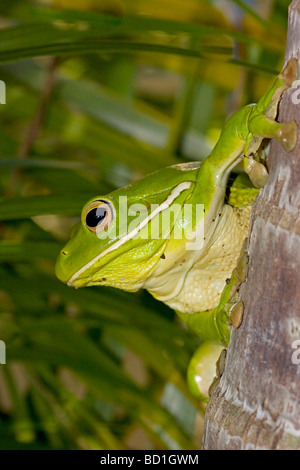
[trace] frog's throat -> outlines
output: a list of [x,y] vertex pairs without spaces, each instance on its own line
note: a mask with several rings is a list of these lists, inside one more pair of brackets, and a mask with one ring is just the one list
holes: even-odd
[[115,243],[102,252],[92,259],[71,276],[67,283],[70,286],[72,286],[74,282],[80,275],[84,273],[98,261],[102,258],[107,254],[116,250],[130,240],[136,236],[148,223],[161,212],[169,208],[175,199],[185,190],[189,189],[192,184],[189,180],[181,183],[174,188],[165,201],[161,204],[146,217],[141,223],[125,236],[120,239]]

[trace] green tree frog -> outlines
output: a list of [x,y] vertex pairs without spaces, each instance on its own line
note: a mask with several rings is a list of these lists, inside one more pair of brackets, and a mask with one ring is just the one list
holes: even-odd
[[[226,122],[219,139],[212,151],[202,163],[195,162],[180,164],[160,170],[107,195],[100,195],[87,202],[82,211],[81,222],[73,232],[71,238],[59,255],[56,265],[56,275],[63,282],[75,287],[94,286],[111,286],[127,291],[133,292],[143,288],[176,311],[183,322],[196,332],[203,341],[193,356],[188,371],[188,382],[193,393],[204,400],[208,401],[208,390],[215,374],[215,364],[221,352],[228,343],[232,325],[238,327],[241,320],[242,302],[237,302],[237,289],[246,277],[246,260],[243,244],[248,234],[251,205],[267,178],[267,171],[260,157],[261,142],[265,138],[274,138],[280,141],[287,151],[293,149],[297,140],[297,127],[295,122],[279,123],[275,121],[279,102],[284,91],[291,86],[296,76],[297,64],[296,59],[291,59],[274,83],[257,104],[248,105],[235,112]],[[228,192],[228,178],[234,167],[243,160],[245,172],[238,176]],[[219,375],[225,358],[221,355],[217,368]]]

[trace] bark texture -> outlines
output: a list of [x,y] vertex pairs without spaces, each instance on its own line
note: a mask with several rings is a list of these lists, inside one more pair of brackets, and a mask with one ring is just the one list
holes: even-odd
[[[242,287],[240,297],[245,305],[244,317],[240,329],[232,331],[226,362],[225,372],[214,392],[206,412],[205,429],[203,444],[203,449],[300,449],[300,365],[293,364],[292,355],[298,351],[293,348],[293,342],[300,339],[300,137],[298,132],[298,144],[293,152],[285,153],[281,145],[274,141],[271,144],[269,163],[270,176],[267,185],[256,200],[253,211],[249,242],[249,271],[247,281]],[[293,56],[300,60],[300,0],[294,0],[289,7],[289,23],[286,54],[286,61]],[[300,130],[300,94],[298,86],[298,96],[295,88],[288,91],[281,101],[278,121],[296,120]]]

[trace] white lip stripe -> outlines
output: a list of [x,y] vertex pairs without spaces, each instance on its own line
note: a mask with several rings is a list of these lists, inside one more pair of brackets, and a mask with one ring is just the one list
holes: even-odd
[[176,186],[165,201],[159,206],[146,218],[134,229],[124,237],[114,244],[109,247],[104,251],[98,255],[77,271],[69,280],[67,284],[69,285],[87,269],[104,256],[108,253],[118,248],[131,239],[159,213],[167,209],[172,203],[180,194],[183,190],[189,189],[192,183],[190,182],[183,182]]

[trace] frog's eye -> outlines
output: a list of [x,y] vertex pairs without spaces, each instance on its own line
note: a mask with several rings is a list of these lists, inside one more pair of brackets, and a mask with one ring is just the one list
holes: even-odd
[[96,233],[105,230],[109,226],[113,219],[114,215],[112,205],[108,201],[102,200],[94,201],[87,206],[84,212],[84,221],[88,229],[92,232]]

